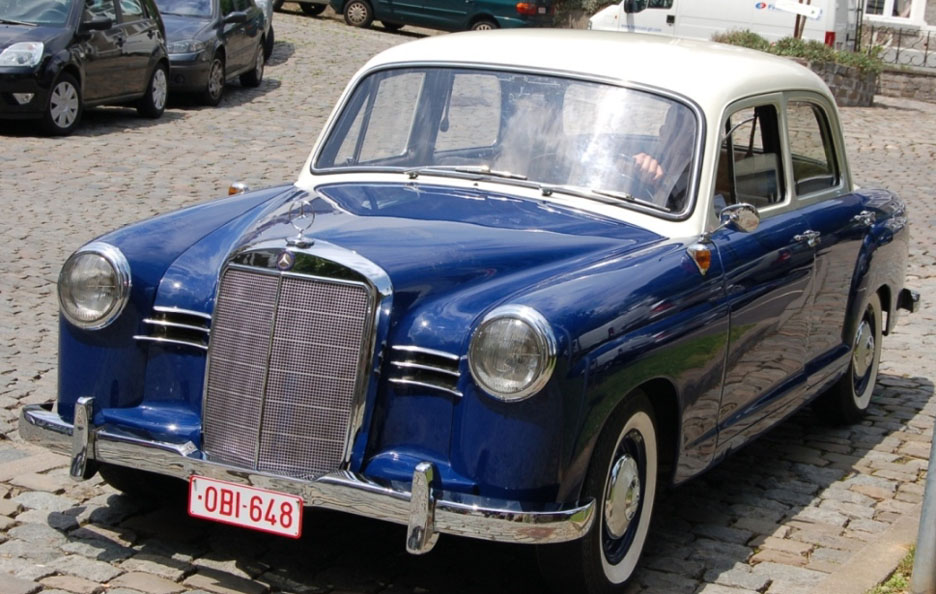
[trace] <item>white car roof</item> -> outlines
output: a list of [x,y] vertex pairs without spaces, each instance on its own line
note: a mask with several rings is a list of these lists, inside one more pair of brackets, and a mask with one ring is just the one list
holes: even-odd
[[460,33],[430,37],[393,47],[372,58],[363,69],[398,63],[457,63],[564,71],[652,86],[673,91],[693,99],[711,116],[715,116],[727,103],[750,95],[785,90],[807,90],[819,92],[834,102],[825,83],[810,70],[790,60],[761,52],[719,43],[634,33],[549,29],[518,29]]

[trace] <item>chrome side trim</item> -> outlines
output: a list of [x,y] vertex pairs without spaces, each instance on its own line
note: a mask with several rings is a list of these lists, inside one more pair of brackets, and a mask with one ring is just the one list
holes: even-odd
[[401,351],[434,356],[445,358],[457,362],[459,361],[461,357],[450,353],[416,346],[410,346],[404,345],[402,346],[393,346],[392,350],[397,351]]
[[[206,461],[191,443],[179,444],[149,441],[110,426],[89,427],[88,459],[170,476],[187,480],[192,474],[301,496],[306,506],[336,510],[404,525],[414,522],[431,528],[432,535],[446,533],[486,540],[530,544],[565,542],[583,537],[591,527],[594,517],[595,500],[588,500],[583,504],[542,511],[521,510],[518,502],[464,496],[463,500],[457,501],[440,498],[432,488],[427,469],[418,464],[415,490],[420,502],[427,499],[419,493],[423,479],[432,495],[425,506],[413,503],[414,492],[398,489],[346,471],[337,471],[311,481],[260,473]],[[69,455],[75,428],[53,412],[38,405],[27,405],[21,410],[19,431],[24,440],[42,445],[58,453]]]
[[435,390],[446,392],[460,398],[464,395],[460,391],[444,387],[437,384],[433,384],[403,377],[405,378],[390,378],[388,381],[395,384],[408,385]]
[[132,337],[136,340],[185,346],[192,347],[207,351],[208,347],[205,345],[187,341],[155,337],[144,335],[135,335]]
[[460,372],[436,366],[421,364],[405,361],[392,361],[391,363],[394,367],[416,369],[435,372],[449,375],[457,378],[460,377]]

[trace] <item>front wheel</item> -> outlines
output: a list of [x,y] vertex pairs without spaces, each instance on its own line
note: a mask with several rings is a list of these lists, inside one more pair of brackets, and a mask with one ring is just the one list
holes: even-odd
[[264,52],[264,45],[262,39],[255,53],[255,61],[253,69],[245,73],[240,75],[240,81],[242,85],[249,87],[257,87],[261,84],[263,77],[265,61]]
[[881,303],[877,294],[872,294],[856,322],[851,340],[851,357],[845,374],[825,393],[817,401],[817,411],[826,421],[836,424],[852,424],[858,422],[867,412],[875,385],[879,368],[883,336]]
[[223,96],[225,81],[225,65],[221,55],[215,55],[210,66],[206,87],[202,93],[201,98],[203,103],[210,106],[217,106],[220,102]]
[[326,9],[327,5],[323,4],[319,4],[307,3],[304,2],[299,4],[300,7],[303,13],[307,15],[314,16],[320,15]]
[[48,134],[63,136],[72,133],[79,123],[83,109],[83,104],[78,83],[72,75],[63,72],[55,82],[51,90],[43,119],[43,127]]
[[579,540],[556,545],[547,545],[537,548],[542,573],[557,591],[608,594],[620,591],[633,574],[646,541],[656,495],[658,467],[658,449],[656,423],[651,405],[644,393],[634,392],[618,407],[601,434],[590,463],[583,491],[583,498],[593,498],[596,503],[596,518],[588,534]]
[[143,116],[155,119],[161,117],[165,110],[168,93],[168,83],[167,68],[163,63],[159,63],[154,69],[146,93],[140,100],[137,105],[138,113]]
[[264,48],[264,58],[268,61],[271,55],[274,48],[275,39],[275,35],[273,26],[271,25],[265,37],[263,46]]
[[373,20],[373,11],[370,5],[364,0],[352,0],[346,4],[344,11],[344,19],[347,24],[354,27],[366,28],[370,26]]

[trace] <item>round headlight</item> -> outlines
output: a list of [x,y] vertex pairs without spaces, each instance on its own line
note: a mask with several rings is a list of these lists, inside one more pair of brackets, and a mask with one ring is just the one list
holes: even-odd
[[473,333],[469,350],[469,367],[473,378],[480,387],[493,396],[503,401],[519,401],[533,395],[543,388],[548,381],[555,365],[556,353],[556,341],[549,324],[539,312],[527,306],[509,305],[497,308],[488,314]]
[[129,297],[131,282],[129,264],[120,250],[113,246],[102,242],[94,242],[83,247],[67,259],[60,273],[58,283],[58,295],[62,313],[69,322],[83,329],[98,329],[106,327],[119,315],[125,306]]

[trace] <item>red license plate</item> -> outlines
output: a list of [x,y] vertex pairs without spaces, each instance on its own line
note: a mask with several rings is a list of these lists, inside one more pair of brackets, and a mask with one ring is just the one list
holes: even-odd
[[301,533],[303,502],[300,497],[193,475],[190,479],[189,500],[189,514],[192,516],[299,539]]

